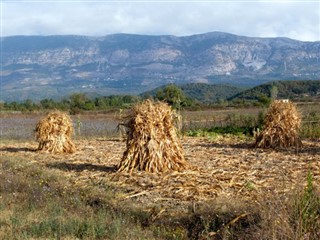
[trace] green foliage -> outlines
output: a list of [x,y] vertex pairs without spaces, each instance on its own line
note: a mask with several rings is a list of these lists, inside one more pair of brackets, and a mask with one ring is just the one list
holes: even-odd
[[313,183],[313,175],[310,169],[307,176],[307,185],[302,193],[297,195],[292,203],[290,207],[291,212],[291,222],[294,228],[296,233],[297,239],[301,239],[305,236],[309,236],[309,239],[318,239],[320,236],[319,228],[320,230],[320,195],[315,190]]
[[86,94],[82,93],[75,93],[70,96],[60,101],[56,101],[52,99],[44,99],[37,103],[27,100],[23,102],[19,102],[3,103],[1,107],[2,110],[21,111],[31,111],[46,110],[57,109],[66,111],[70,111],[71,114],[75,114],[79,113],[83,111],[106,110],[119,107],[123,108],[127,108],[141,99],[137,96],[123,95],[115,95],[103,97],[98,97],[94,99],[89,98]]
[[174,107],[172,108],[180,109],[181,106],[186,105],[186,97],[183,91],[177,86],[173,84],[171,84],[166,86],[162,89],[160,89],[156,92],[155,99],[158,100],[167,102],[170,105]]
[[123,95],[115,95],[92,98],[83,93],[74,93],[68,97],[59,101],[51,99],[44,99],[37,103],[29,99],[22,102],[5,102],[0,105],[0,110],[21,111],[33,111],[53,109],[58,109],[70,112],[74,114],[84,111],[103,110],[108,110],[114,108],[127,108],[142,99],[149,98],[154,98],[158,100],[165,101],[177,109],[183,108],[196,109],[211,107],[224,107],[228,106],[235,107],[255,106],[260,107],[267,107],[270,103],[272,99],[279,98],[290,98],[299,99],[299,101],[307,101],[318,98],[320,94],[320,81],[278,81],[261,85],[244,91],[240,88],[226,85],[197,83],[186,84],[181,86],[170,84],[145,93],[139,96]]
[[312,111],[308,114],[305,114],[305,116],[303,118],[302,126],[300,130],[300,136],[303,138],[312,138],[317,139],[315,138],[320,138],[320,112],[316,111]]
[[267,97],[273,99],[278,98],[283,99],[281,98],[288,99],[297,99],[309,97],[314,97],[320,94],[320,81],[318,80],[311,81],[310,79],[305,81],[277,81],[264,84],[258,86],[244,91],[230,98],[229,100],[233,100],[240,99],[250,100],[261,101],[261,96]]
[[199,129],[188,130],[185,134],[188,136],[195,137],[207,137],[214,138],[220,135],[225,135],[244,136],[253,136],[253,134],[254,128],[250,127],[237,127],[231,126],[219,127],[215,126],[215,127]]
[[258,103],[259,101],[262,105],[267,107],[268,106],[269,106],[272,100],[272,99],[265,95],[266,94],[262,94],[258,96]]
[[278,94],[279,90],[278,92],[278,87],[274,85],[272,85],[270,92],[270,97],[272,100],[277,99]]
[[233,113],[227,114],[223,120],[223,126],[221,122],[212,122],[211,126],[205,125],[207,126],[200,126],[202,125],[197,126],[192,124],[192,120],[190,123],[190,127],[185,130],[187,136],[200,137],[215,137],[219,135],[228,135],[241,136],[252,137],[257,129],[261,129],[263,125],[264,119],[264,113],[262,111],[255,115],[249,114]]
[[218,103],[222,104],[229,98],[239,93],[245,89],[233,86],[232,86],[220,84],[215,84],[195,83],[189,83],[191,84],[186,84],[181,86],[181,88],[187,97],[202,103],[203,104],[209,104]]
[[[174,95],[179,95],[185,99],[181,102],[183,106],[193,106],[197,104],[206,105],[216,104],[225,105],[228,98],[242,91],[245,88],[240,88],[238,87],[220,84],[193,83],[190,83],[179,86],[172,84],[167,85],[160,87],[148,92],[141,94],[142,98],[156,98],[162,100],[166,99],[165,92],[174,92]],[[172,98],[169,93],[167,97]]]

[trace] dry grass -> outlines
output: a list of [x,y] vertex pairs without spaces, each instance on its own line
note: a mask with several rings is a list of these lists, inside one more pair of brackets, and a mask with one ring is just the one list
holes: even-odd
[[36,139],[39,143],[38,148],[39,151],[44,151],[54,153],[72,153],[76,151],[75,146],[71,140],[71,137],[73,133],[73,129],[72,122],[71,118],[65,113],[57,111],[50,113],[44,118],[38,122],[35,129]]
[[170,106],[162,102],[154,102],[150,100],[147,100],[133,107],[131,115],[129,115],[127,122],[125,125],[127,129],[127,148],[123,155],[122,159],[119,165],[119,171],[121,172],[125,171],[130,172],[137,170],[151,172],[163,172],[171,170],[180,171],[186,169],[188,165],[185,160],[183,150],[174,125],[174,114]]
[[[112,197],[112,202],[124,209],[133,202],[144,208],[145,212],[152,215],[149,225],[162,221],[169,226],[175,226],[182,227],[181,215],[186,216],[187,227],[183,226],[190,231],[190,239],[199,239],[204,235],[205,239],[259,239],[300,239],[290,237],[295,233],[289,233],[296,230],[290,222],[283,222],[293,218],[287,208],[294,204],[287,200],[297,186],[306,187],[306,178],[309,172],[313,173],[314,189],[320,189],[320,164],[319,159],[320,141],[304,140],[302,148],[297,151],[292,149],[278,151],[270,149],[251,148],[249,143],[244,140],[224,137],[212,139],[183,137],[181,141],[185,150],[185,156],[191,165],[198,166],[199,170],[189,170],[181,172],[152,173],[141,171],[135,171],[131,173],[117,172],[116,167],[126,148],[126,143],[118,139],[90,139],[76,140],[77,152],[66,159],[64,155],[41,154],[31,150],[36,147],[35,142],[10,142],[2,144],[0,150],[3,158],[19,158],[19,163],[26,162],[34,164],[44,169],[48,168],[56,171],[57,175],[67,177],[71,189],[85,189],[95,186],[95,193],[104,194],[105,190],[111,188],[114,193]],[[219,235],[235,233],[236,230],[242,237],[231,236],[223,238]],[[245,234],[246,230],[259,237],[244,237],[240,234]],[[263,232],[258,236],[258,231],[253,232],[255,227],[260,228],[263,223]],[[303,210],[295,220],[305,215]],[[279,198],[279,203],[273,201],[274,196]],[[247,225],[253,225],[253,230],[247,229]],[[201,210],[202,204],[209,207]],[[258,212],[262,220],[254,214]],[[192,209],[195,214],[189,214]],[[301,206],[310,206],[303,203]],[[190,205],[195,206],[190,210]],[[271,230],[275,232],[273,237]],[[98,200],[95,204],[100,205]]]
[[271,104],[265,117],[264,123],[264,127],[263,131],[256,136],[255,147],[268,148],[282,148],[295,147],[297,148],[302,146],[301,140],[298,134],[300,129],[301,119],[300,115],[295,106],[292,102],[287,102],[279,100],[275,100]]
[[76,186],[82,186],[90,184],[101,184],[105,183],[112,184],[119,188],[125,188],[128,195],[120,196],[117,201],[131,198],[136,199],[146,206],[156,202],[166,202],[179,205],[185,201],[203,201],[218,198],[237,198],[255,200],[258,195],[275,194],[283,195],[291,192],[292,188],[302,183],[310,169],[314,174],[314,181],[320,188],[320,163],[319,158],[320,142],[304,140],[304,146],[297,152],[293,149],[278,151],[271,149],[250,148],[249,143],[242,142],[238,139],[217,138],[210,140],[203,138],[195,138],[185,137],[181,139],[187,160],[191,166],[198,166],[198,170],[188,170],[181,172],[169,172],[158,174],[140,171],[129,173],[116,171],[118,163],[126,149],[126,143],[118,139],[98,139],[76,140],[77,152],[66,159],[64,155],[44,155],[30,150],[35,149],[35,144],[31,142],[4,143],[1,147],[1,155],[8,156],[24,157],[41,165],[60,170],[74,180]]

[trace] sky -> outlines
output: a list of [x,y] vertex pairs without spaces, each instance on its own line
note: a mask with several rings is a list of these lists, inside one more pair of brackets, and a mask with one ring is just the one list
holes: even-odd
[[186,36],[216,31],[226,32],[244,36],[257,37],[286,37],[303,41],[320,41],[320,0],[307,1],[285,0],[280,1],[272,0],[248,0],[244,1],[238,0],[207,0],[203,1],[191,0],[153,0],[127,1],[121,0],[115,1],[91,0],[93,1],[63,0],[1,0],[1,36],[26,35],[75,35],[102,36],[117,33],[125,33],[155,35],[165,35]]

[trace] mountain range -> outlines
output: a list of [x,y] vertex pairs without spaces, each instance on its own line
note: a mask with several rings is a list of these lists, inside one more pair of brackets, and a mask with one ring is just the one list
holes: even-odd
[[181,84],[194,83],[229,84],[239,86],[255,86],[273,80],[320,80],[320,42],[305,42],[284,38],[256,38],[240,36],[219,32],[212,32],[203,34],[182,37],[172,36],[157,36],[126,34],[116,34],[98,37],[64,35],[60,36],[14,36],[1,38],[1,92],[0,101],[14,101],[27,99],[38,100],[46,98],[57,99],[75,92],[83,92],[94,95],[129,94],[138,94],[169,83]]

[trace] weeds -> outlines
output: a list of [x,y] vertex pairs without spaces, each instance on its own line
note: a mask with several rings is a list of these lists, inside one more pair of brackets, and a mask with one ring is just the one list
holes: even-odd
[[[269,198],[265,196],[257,202],[242,202],[236,199],[214,200],[191,206],[189,212],[173,215],[165,214],[155,220],[150,213],[133,205],[120,206],[122,205],[113,201],[115,193],[111,187],[103,192],[99,191],[92,186],[85,186],[75,189],[68,179],[60,176],[58,170],[47,169],[18,158],[9,158],[1,160],[0,183],[0,239],[7,239],[110,239],[265,239],[320,239],[320,195],[314,184],[313,176],[311,170],[307,175],[305,188],[286,195],[276,195]],[[256,190],[254,184],[248,180],[243,186],[250,191]]]
[[[1,183],[0,194],[0,239],[29,239],[34,238],[57,239],[65,238],[92,239],[154,239],[152,230],[144,230],[131,212],[126,213],[113,207],[110,201],[113,193],[107,192],[103,194],[99,195],[95,189],[89,187],[85,189],[74,189],[68,180],[60,176],[55,171],[42,168],[34,164],[28,163],[21,159],[12,158],[12,159],[1,160],[0,183]],[[102,202],[96,207],[98,201]]]
[[262,238],[259,239],[285,239],[289,240],[294,239],[304,239],[313,240],[320,239],[320,195],[313,185],[313,181],[312,172],[310,171],[307,176],[307,186],[303,189],[297,190],[290,195],[282,196],[275,196],[270,199],[264,199],[261,205],[261,212],[263,220],[256,234]]
[[313,175],[311,171],[309,171],[307,177],[307,185],[302,193],[295,198],[290,207],[292,208],[291,214],[291,221],[298,238],[299,239],[308,237],[310,239],[320,239],[320,195],[316,193],[316,191],[313,185]]
[[255,128],[247,127],[239,127],[228,126],[224,127],[215,127],[199,129],[194,130],[190,130],[185,133],[186,136],[197,137],[207,137],[213,139],[218,138],[216,137],[222,136],[231,135],[239,137],[252,137],[254,134]]

